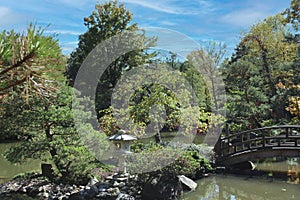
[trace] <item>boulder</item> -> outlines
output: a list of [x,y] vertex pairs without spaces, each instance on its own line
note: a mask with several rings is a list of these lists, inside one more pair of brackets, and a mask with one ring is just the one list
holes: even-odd
[[180,199],[182,192],[183,192],[181,183],[176,175],[172,174],[161,174],[153,176],[152,176],[142,189],[141,195],[143,200],[161,200],[159,199],[169,200]]
[[177,177],[179,178],[180,182],[186,186],[191,190],[194,191],[196,189],[197,185],[198,184],[189,178],[183,175],[178,175]]
[[116,200],[135,200],[135,198],[134,197],[127,194],[120,193],[117,198]]

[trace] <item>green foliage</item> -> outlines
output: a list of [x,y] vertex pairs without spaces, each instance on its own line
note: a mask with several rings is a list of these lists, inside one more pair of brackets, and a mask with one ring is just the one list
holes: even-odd
[[169,132],[175,130],[179,125],[179,118],[180,112],[179,103],[174,93],[170,90],[163,86],[159,84],[155,84],[151,83],[153,84],[147,85],[139,86],[135,92],[131,97],[131,102],[130,113],[135,123],[139,123],[147,125],[155,120],[158,121],[153,123],[165,122],[165,119],[156,119],[155,113],[151,113],[151,109],[155,108],[157,113],[161,107],[163,113],[165,110],[166,120],[165,127],[167,127]]
[[200,169],[202,173],[209,172],[207,171],[212,169],[208,161],[204,158],[200,158],[197,152],[195,151],[184,151],[179,153],[180,156],[178,156],[174,163],[172,163],[164,169],[166,171],[170,173],[170,172],[178,175],[184,175],[189,177],[194,178],[197,176],[198,171],[200,171]]
[[103,116],[99,119],[99,122],[100,130],[104,132],[107,136],[111,136],[117,133],[119,129],[119,127],[117,125],[116,121],[113,116],[112,113],[111,108],[110,108],[103,110],[99,113]]
[[27,100],[32,93],[44,96],[46,96],[57,88],[57,83],[64,80],[62,73],[64,69],[64,60],[57,40],[50,36],[43,36],[43,29],[39,28],[32,24],[30,24],[26,32],[21,33],[17,33],[13,31],[2,31],[0,34],[0,95],[7,94],[13,91],[19,90],[19,95],[26,96]]
[[[54,171],[61,182],[78,184],[87,182],[91,171],[97,164],[93,155],[87,150],[87,146],[91,146],[95,143],[106,143],[105,136],[93,130],[92,126],[88,124],[81,128],[86,130],[90,130],[89,138],[83,143],[74,124],[72,106],[72,89],[68,87],[61,87],[61,92],[52,93],[51,98],[40,98],[37,96],[32,96],[27,104],[23,98],[16,97],[11,99],[7,103],[6,107],[11,109],[10,111],[16,110],[16,112],[10,113],[5,113],[2,120],[8,125],[2,129],[10,131],[12,127],[17,130],[17,134],[20,139],[25,137],[26,141],[6,152],[6,158],[11,162],[22,162],[30,158],[42,158],[46,155],[50,155],[50,159],[55,165]],[[80,115],[90,116],[92,114],[81,111]]]
[[283,13],[283,14],[285,17],[285,22],[287,23],[291,23],[297,32],[299,30],[300,14],[300,1],[298,0],[292,0],[290,6],[290,8],[286,9]]
[[[111,97],[113,90],[121,76],[124,72],[138,66],[143,65],[146,61],[152,57],[152,54],[148,54],[143,50],[154,42],[152,39],[147,39],[143,33],[139,35],[137,24],[132,23],[132,15],[129,10],[125,8],[123,4],[120,4],[116,1],[110,1],[105,3],[96,5],[95,10],[89,17],[84,18],[85,23],[84,24],[88,29],[84,34],[80,35],[78,46],[71,54],[68,63],[66,74],[72,86],[80,67],[87,56],[97,45],[125,31],[135,31],[140,37],[139,46],[138,50],[128,52],[118,58],[107,66],[103,66],[103,63],[92,63],[97,67],[106,69],[99,81],[96,96],[96,107],[97,113],[109,107],[111,102]],[[122,48],[113,46],[117,41],[112,41],[110,45],[111,50],[115,48]],[[101,49],[102,52],[104,56],[104,61],[107,53],[105,49]],[[133,46],[128,39],[127,44],[121,44],[124,46]]]
[[[145,149],[147,149],[147,148],[146,144],[138,141],[134,141],[131,145],[130,150],[131,148],[131,152],[135,153],[139,153]],[[152,145],[152,142],[151,142],[147,145]]]
[[285,27],[284,19],[280,14],[266,19],[264,21],[254,25],[249,32],[244,34],[242,40],[238,46],[235,53],[231,59],[223,64],[222,70],[228,95],[227,104],[227,114],[228,122],[231,123],[236,131],[261,127],[268,125],[283,124],[290,123],[292,115],[286,110],[290,96],[296,96],[296,90],[291,88],[292,85],[297,85],[299,82],[298,73],[299,75],[299,67],[295,65],[295,61],[299,59],[297,53],[299,46],[297,43],[286,40],[286,35],[289,34],[287,25]]
[[197,96],[198,100],[199,107],[204,108],[205,111],[210,112],[212,109],[211,95],[204,79],[196,68],[188,62],[185,62],[184,65],[184,75],[191,85],[196,96]]
[[[126,157],[127,163],[127,169],[133,173],[145,171],[149,171],[149,174],[162,173],[169,173],[179,175],[185,175],[194,178],[212,169],[209,163],[208,156],[203,154],[204,153],[203,148],[196,145],[172,144],[167,145],[169,146],[164,146],[152,143],[146,144],[138,143],[132,146],[132,151],[138,154],[131,154]],[[159,167],[163,166],[163,168]]]

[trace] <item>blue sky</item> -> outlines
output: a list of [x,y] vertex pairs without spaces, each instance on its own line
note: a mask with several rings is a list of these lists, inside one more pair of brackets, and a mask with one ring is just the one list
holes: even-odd
[[[192,38],[201,44],[211,40],[227,43],[228,48],[228,52],[231,53],[238,42],[242,31],[248,30],[250,26],[264,18],[282,11],[290,6],[290,0],[185,0],[120,0],[134,15],[134,22],[138,23],[139,27],[159,27],[174,30],[184,34]],[[94,9],[96,2],[105,2],[101,0],[4,0],[0,0],[0,25],[1,29],[23,31],[30,22],[36,22],[42,26],[50,25],[46,30],[48,34],[56,34],[64,53],[70,53],[77,45],[78,39],[78,35],[83,33],[87,30],[83,24],[83,18],[89,16]]]

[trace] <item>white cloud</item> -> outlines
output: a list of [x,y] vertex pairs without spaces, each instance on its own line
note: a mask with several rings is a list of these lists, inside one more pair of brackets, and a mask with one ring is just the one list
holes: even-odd
[[70,42],[65,42],[62,44],[67,46],[69,46],[67,45],[73,46],[78,44],[78,41],[72,41]]
[[72,53],[70,52],[74,51],[77,46],[78,42],[79,41],[71,41],[67,42],[64,42],[60,43],[60,46],[64,55],[65,53],[66,55]]
[[82,34],[82,32],[69,30],[48,30],[44,32],[47,33],[52,34],[67,35],[73,35],[77,36],[81,34]]
[[20,15],[14,12],[8,7],[6,7],[0,6],[0,25],[2,28],[8,26],[14,28],[16,27],[10,25],[15,25],[23,23],[26,24],[27,17],[23,16]]
[[251,25],[268,17],[278,13],[282,11],[289,6],[289,2],[287,1],[283,1],[263,0],[265,1],[259,0],[244,0],[239,3],[235,4],[232,2],[224,4],[227,9],[230,10],[222,16],[220,18],[221,22],[235,26],[242,27],[248,27]]
[[222,22],[233,25],[243,27],[247,27],[271,15],[271,14],[265,11],[258,10],[252,9],[244,9],[236,11],[227,14],[221,17],[221,22]]
[[207,13],[213,9],[213,7],[209,1],[205,0],[192,0],[181,2],[183,1],[173,0],[156,0],[155,2],[151,1],[133,0],[121,0],[121,2],[138,5],[147,8],[157,11],[169,14],[180,14],[191,15]]
[[[139,5],[143,7],[149,8],[154,10],[166,13],[172,14],[176,14],[177,12],[176,13],[176,8],[174,8],[170,6],[167,7],[163,2],[150,2],[138,0],[122,0],[122,2],[134,4]],[[162,5],[163,4],[165,5]]]
[[168,26],[173,26],[177,25],[177,23],[165,20],[161,21],[160,20],[160,24]]
[[[82,9],[86,7],[86,6],[90,4],[95,5],[95,3],[98,1],[94,0],[59,0],[59,2],[63,4],[68,6],[73,7],[80,9]],[[51,2],[54,2],[52,1],[48,0]]]
[[4,18],[8,16],[11,12],[11,10],[7,7],[0,7],[0,18]]

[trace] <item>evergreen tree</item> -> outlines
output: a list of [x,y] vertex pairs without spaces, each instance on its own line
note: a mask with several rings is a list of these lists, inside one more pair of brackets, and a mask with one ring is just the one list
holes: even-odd
[[[99,155],[106,150],[97,148],[100,143],[102,148],[105,147],[106,136],[94,130],[90,124],[86,123],[80,127],[75,126],[73,118],[74,114],[80,116],[84,119],[89,119],[91,113],[83,111],[76,111],[72,110],[72,88],[63,85],[58,92],[52,93],[50,98],[41,98],[35,95],[30,97],[28,102],[26,103],[24,98],[14,97],[15,98],[4,97],[5,104],[3,103],[4,112],[2,113],[1,128],[4,133],[14,132],[19,139],[24,141],[17,146],[13,146],[6,154],[6,158],[11,162],[16,163],[22,162],[30,158],[37,159],[44,159],[49,157],[50,161],[54,164],[53,168],[57,179],[61,182],[75,184],[84,184],[89,181],[91,170],[97,166],[102,166],[102,164],[96,161],[93,155],[88,151],[87,147],[100,150],[96,153]],[[89,130],[89,138],[85,138],[83,143],[79,133],[81,129]]]
[[261,22],[252,26],[249,32],[244,35],[232,59],[225,63],[222,68],[229,97],[227,106],[229,111],[227,114],[228,120],[243,128],[253,128],[282,123],[286,123],[290,121],[291,116],[285,109],[287,105],[289,93],[279,88],[280,84],[289,85],[290,80],[294,79],[299,70],[291,65],[297,58],[297,44],[286,41],[286,36],[289,32],[284,22],[284,18],[280,15],[276,15],[268,18]]

